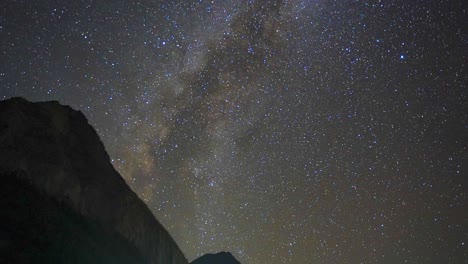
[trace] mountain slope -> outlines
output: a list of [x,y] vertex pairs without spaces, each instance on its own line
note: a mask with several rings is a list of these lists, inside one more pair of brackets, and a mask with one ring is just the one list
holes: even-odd
[[[138,250],[146,263],[177,264],[184,264],[188,263],[183,254],[168,233],[154,217],[148,208],[126,184],[122,178],[113,167],[101,141],[82,113],[55,102],[32,103],[20,98],[14,98],[0,102],[0,169],[2,180],[9,175],[29,184],[40,194],[67,208],[78,217],[117,234]],[[10,213],[2,210],[3,214]]]
[[23,172],[19,171],[14,173],[8,173],[0,172],[2,183],[0,187],[0,206],[1,210],[0,225],[0,263],[91,263],[99,264],[103,263],[116,264],[141,264],[145,263],[139,251],[123,237],[111,229],[102,228],[98,223],[88,220],[74,212],[67,206],[58,202],[37,190],[34,186],[18,177]]

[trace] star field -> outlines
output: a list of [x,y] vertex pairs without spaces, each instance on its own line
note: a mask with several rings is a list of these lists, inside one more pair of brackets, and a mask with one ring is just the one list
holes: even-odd
[[115,167],[173,237],[190,261],[208,252],[229,251],[243,264],[284,263],[467,263],[468,97],[466,7],[461,1],[401,1],[397,0],[351,1],[299,0],[153,1],[49,1],[5,0],[0,5],[0,100],[19,95],[34,101],[58,100],[84,112],[102,139]]

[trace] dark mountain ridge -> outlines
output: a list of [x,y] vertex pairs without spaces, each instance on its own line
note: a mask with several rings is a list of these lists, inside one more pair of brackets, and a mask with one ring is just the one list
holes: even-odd
[[26,182],[21,174],[25,172],[19,171],[10,173],[0,172],[2,179],[0,198],[1,217],[0,222],[0,263],[86,263],[139,264],[146,263],[137,248],[123,237],[112,229],[103,227],[97,222],[85,218],[75,212],[69,207],[49,197],[35,188],[30,182]]
[[[1,204],[0,259],[17,262],[19,255],[26,255],[23,263],[62,263],[136,263],[187,264],[188,262],[169,234],[155,218],[149,209],[127,185],[124,180],[113,167],[100,139],[83,114],[57,102],[47,102],[33,103],[21,98],[13,98],[0,102],[0,175],[3,183],[1,189],[2,200]],[[85,256],[80,260],[69,256]]]

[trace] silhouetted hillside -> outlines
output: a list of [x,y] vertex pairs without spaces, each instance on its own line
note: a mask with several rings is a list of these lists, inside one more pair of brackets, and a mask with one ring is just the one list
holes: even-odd
[[191,262],[191,264],[241,264],[234,257],[230,252],[220,252],[216,254],[206,254],[202,256]]
[[19,97],[0,102],[0,175],[2,182],[0,189],[1,194],[0,260],[13,263],[135,263],[188,264],[187,260],[169,234],[155,218],[147,207],[127,185],[121,176],[115,171],[99,138],[82,113],[55,102],[31,103]]
[[45,194],[40,192],[29,183],[17,176],[23,172],[9,173],[0,173],[2,183],[0,190],[0,206],[1,210],[0,227],[0,263],[116,263],[128,264],[144,263],[142,256],[132,244],[113,230],[104,228],[96,222],[88,220],[76,213],[67,206],[52,199]]

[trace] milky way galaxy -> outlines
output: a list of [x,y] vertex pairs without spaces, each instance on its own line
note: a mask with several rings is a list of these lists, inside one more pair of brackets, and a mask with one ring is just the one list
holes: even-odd
[[0,3],[0,100],[20,95],[32,101],[57,100],[82,111],[101,137],[116,169],[168,230],[190,261],[208,252],[229,251],[244,264],[315,263],[462,263],[467,260],[468,79],[467,70],[468,39],[466,6],[460,1],[384,0],[364,1],[288,0],[280,1],[200,0],[178,1],[134,0],[97,1],[5,0]]

